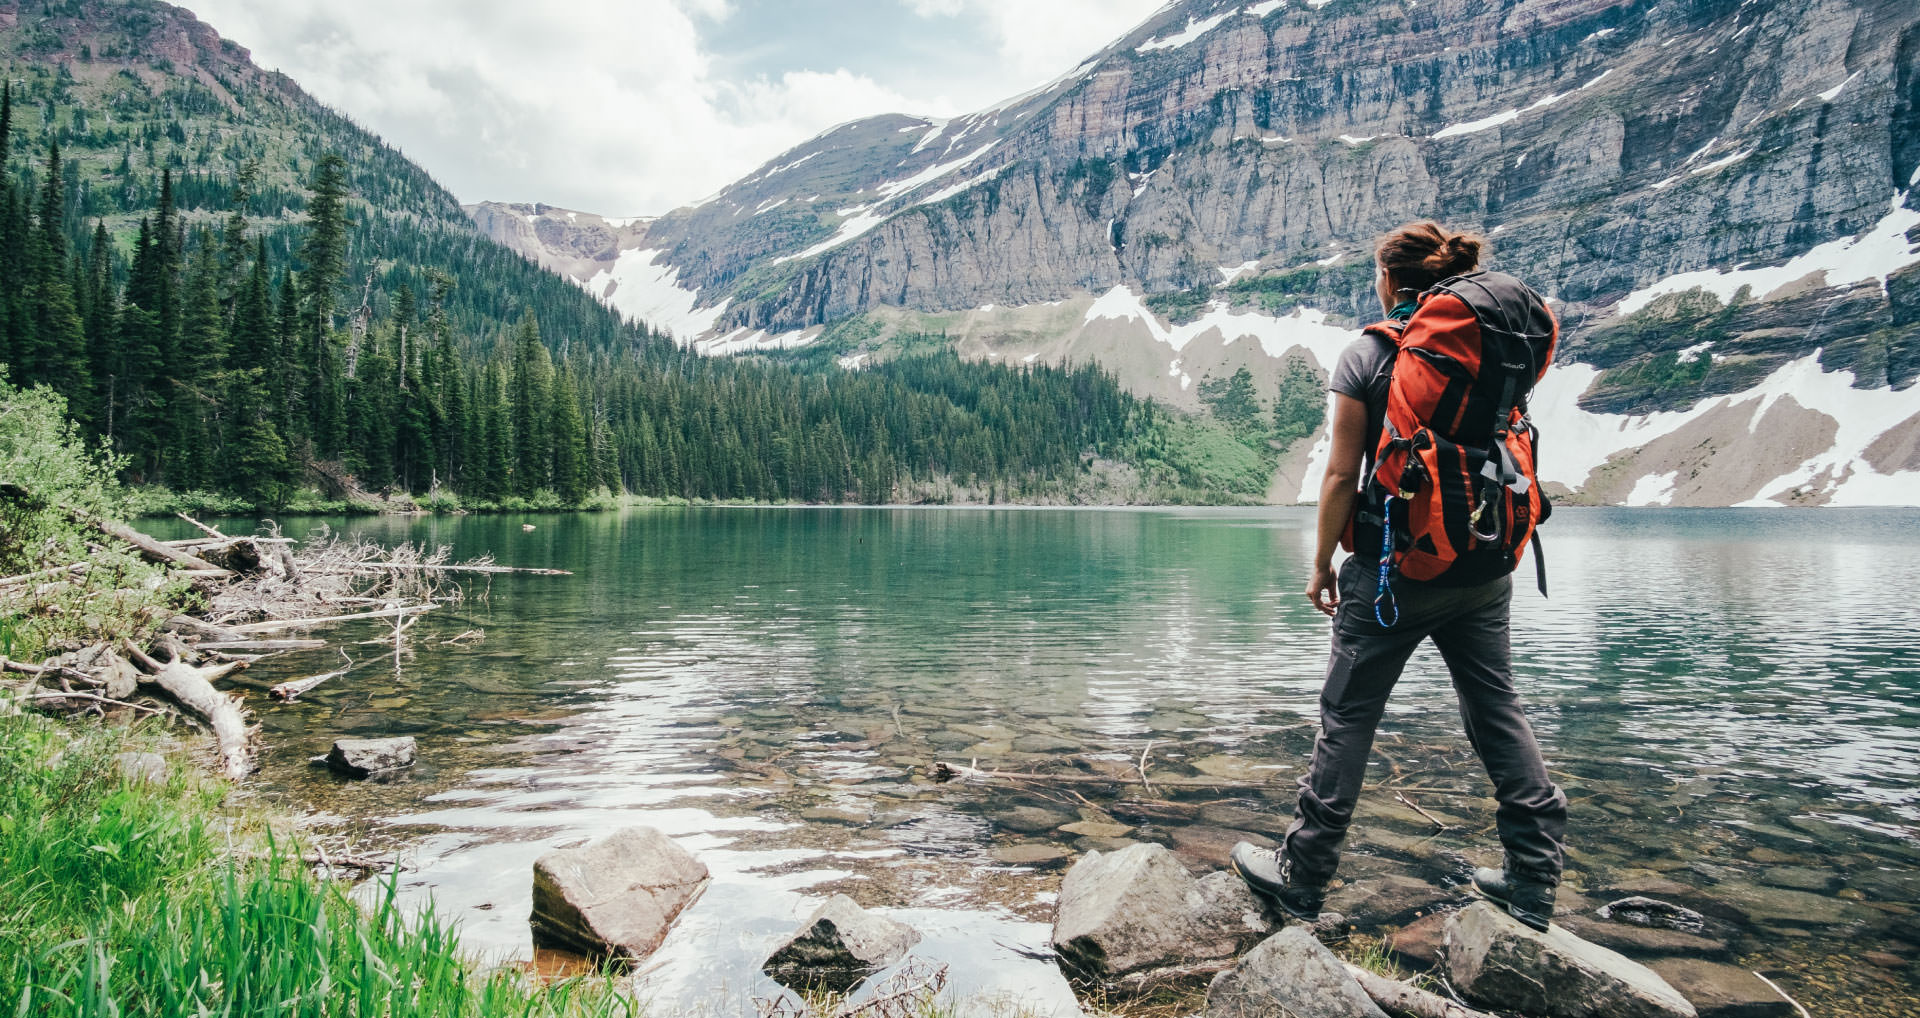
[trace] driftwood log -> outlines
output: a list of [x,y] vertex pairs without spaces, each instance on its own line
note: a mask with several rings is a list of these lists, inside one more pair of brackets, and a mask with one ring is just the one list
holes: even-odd
[[233,780],[241,780],[254,769],[253,733],[247,726],[242,708],[236,699],[214,689],[211,682],[246,667],[246,661],[237,661],[197,668],[175,656],[163,664],[128,642],[126,648],[133,659],[150,673],[144,680],[157,686],[183,708],[203,720],[213,732],[221,773]]
[[1495,1018],[1490,1014],[1470,1008],[1444,997],[1378,974],[1350,963],[1343,963],[1346,969],[1370,998],[1385,1012],[1403,1018]]

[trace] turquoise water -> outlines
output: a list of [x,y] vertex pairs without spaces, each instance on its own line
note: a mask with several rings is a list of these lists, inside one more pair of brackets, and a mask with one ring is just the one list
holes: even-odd
[[[960,990],[1065,1005],[1066,986],[1041,959],[1060,869],[1008,864],[1036,845],[1081,852],[1137,839],[1171,843],[1198,869],[1241,833],[1280,831],[1312,740],[1328,627],[1301,596],[1312,539],[1311,510],[1149,510],[673,508],[593,515],[324,521],[381,540],[424,540],[510,564],[573,569],[573,577],[499,576],[414,630],[397,666],[389,649],[348,646],[357,670],[290,705],[256,703],[270,747],[260,788],[315,817],[326,837],[407,845],[406,892],[462,920],[469,943],[494,957],[527,957],[530,862],[543,850],[636,822],[661,827],[697,851],[717,875],[640,983],[659,998],[711,1001],[722,1014],[772,992],[756,962],[825,893],[839,889],[918,924]],[[1912,511],[1564,510],[1545,529],[1553,597],[1543,601],[1525,578],[1514,608],[1515,670],[1551,766],[1573,801],[1569,894],[1680,884],[1724,906],[1716,927],[1731,960],[1768,972],[1810,1007],[1916,1002],[1914,910],[1920,903],[1920,513]],[[1343,872],[1356,886],[1407,873],[1455,900],[1466,865],[1496,858],[1485,782],[1467,748],[1439,657],[1423,649],[1395,693]],[[380,787],[340,784],[305,766],[336,734],[416,734],[423,761],[410,781]],[[1215,788],[1052,782],[934,785],[923,776],[932,760],[1087,777],[1134,767],[1145,750],[1151,777],[1215,780]],[[339,666],[335,650],[262,661],[247,681],[262,685]],[[1407,917],[1380,903],[1350,910],[1363,932],[1389,929]],[[1131,828],[1116,841],[1056,829],[1087,817]],[[349,644],[383,635],[375,622],[331,634]],[[1395,791],[1450,825],[1445,831],[1394,800]],[[477,627],[485,640],[465,647],[436,642]],[[322,520],[281,521],[296,536]]]

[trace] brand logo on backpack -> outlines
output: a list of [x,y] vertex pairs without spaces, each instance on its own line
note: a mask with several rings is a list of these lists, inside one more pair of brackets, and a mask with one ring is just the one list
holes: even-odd
[[[1406,323],[1391,320],[1368,327],[1397,345],[1386,412],[1361,518],[1386,524],[1382,530],[1380,601],[1391,605],[1390,578],[1393,571],[1412,580],[1468,585],[1511,573],[1529,541],[1533,542],[1540,589],[1546,593],[1545,575],[1535,528],[1551,511],[1535,472],[1540,436],[1527,413],[1527,397],[1549,365],[1557,342],[1557,323],[1538,293],[1513,277],[1495,272],[1481,272],[1445,279],[1420,296],[1418,308]],[[1351,527],[1345,545],[1354,549]]]

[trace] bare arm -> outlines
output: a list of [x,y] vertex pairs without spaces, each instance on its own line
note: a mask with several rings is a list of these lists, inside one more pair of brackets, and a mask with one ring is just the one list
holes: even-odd
[[1333,398],[1333,417],[1331,427],[1331,451],[1320,494],[1317,522],[1317,543],[1312,576],[1305,593],[1319,611],[1332,616],[1339,603],[1338,589],[1331,568],[1332,555],[1354,509],[1366,436],[1367,410],[1363,401],[1344,394],[1335,394]]

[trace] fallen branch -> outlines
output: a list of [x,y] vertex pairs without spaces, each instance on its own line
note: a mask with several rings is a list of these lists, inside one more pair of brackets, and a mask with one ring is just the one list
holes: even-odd
[[276,639],[254,640],[237,639],[235,640],[217,640],[195,644],[197,649],[209,652],[236,651],[260,651],[265,652],[311,650],[327,647],[327,641],[315,639]]
[[370,612],[333,616],[277,620],[227,627],[227,631],[236,634],[251,634],[310,627],[341,622],[393,617],[412,613],[429,611],[439,606],[435,604],[420,604]]
[[344,571],[365,570],[418,571],[450,573],[477,573],[490,574],[513,573],[537,575],[573,575],[569,571],[551,568],[531,567],[514,567],[485,564],[456,565],[450,564],[363,562],[352,562],[333,569],[321,570],[322,575]]
[[1493,1018],[1491,1014],[1465,1007],[1438,995],[1383,976],[1350,963],[1342,964],[1367,995],[1384,1011],[1405,1018]]
[[66,509],[67,513],[78,522],[134,547],[148,562],[222,575],[231,575],[229,571],[198,557],[165,545],[146,535],[116,521],[98,518],[76,510]]
[[31,694],[25,698],[32,701],[78,700],[110,706],[122,707],[153,714],[167,714],[165,709],[109,698],[98,694],[80,691],[58,692],[47,691]]
[[227,535],[194,519],[183,512],[176,512],[176,516],[190,524],[212,538],[224,541],[230,539]]
[[79,562],[0,579],[0,586],[7,586],[69,574],[77,574],[85,572],[91,568],[91,563]]
[[300,853],[296,855],[282,852],[277,853],[246,850],[238,853],[242,858],[261,861],[277,859],[294,859],[310,865],[324,866],[330,869],[337,868],[354,869],[368,872],[383,871],[399,867],[396,859],[351,855],[332,855],[321,852]]
[[[1054,784],[1092,785],[1109,785],[1145,782],[1136,774],[1121,773],[1110,775],[1079,775],[1052,773],[985,771],[973,766],[936,761],[931,767],[930,776],[938,784],[957,780],[968,783],[980,783],[995,779],[1014,781],[1030,781]],[[1270,782],[1253,782],[1203,777],[1160,776],[1153,779],[1155,784],[1170,787],[1213,788],[1265,788]]]
[[353,661],[342,651],[342,655],[347,661],[346,667],[338,670],[280,683],[269,689],[270,694],[276,698],[286,701],[292,701],[302,694],[331,679],[346,675],[353,667]]
[[222,773],[237,782],[253,770],[253,749],[249,730],[238,701],[214,689],[211,681],[245,667],[245,662],[232,662],[204,668],[196,668],[177,657],[161,664],[128,642],[127,647],[136,661],[156,671],[145,680],[158,686],[185,709],[201,718],[213,731]]
[[63,665],[33,665],[0,657],[0,670],[41,677],[51,676],[79,681],[91,686],[104,685],[103,681],[91,675]]
[[1395,800],[1412,809],[1436,825],[1436,827],[1443,831],[1448,829],[1448,825],[1443,822],[1397,790],[1394,795]]
[[1809,1012],[1796,1000],[1789,995],[1776,983],[1756,970],[1753,974],[1772,989],[1784,1000],[1793,1006],[1802,1018],[1811,1018]]

